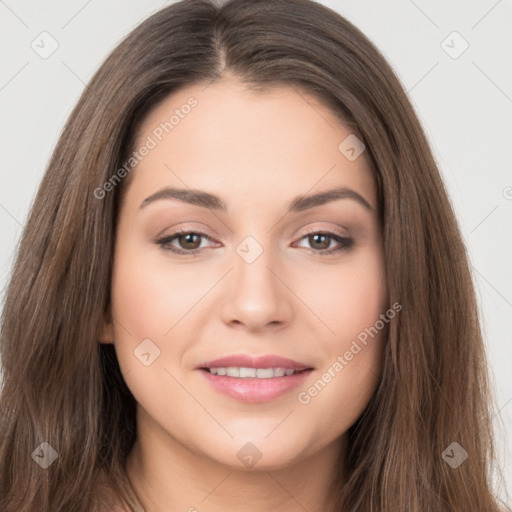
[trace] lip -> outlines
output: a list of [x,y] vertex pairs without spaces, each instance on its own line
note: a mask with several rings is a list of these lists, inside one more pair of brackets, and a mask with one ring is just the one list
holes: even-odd
[[254,357],[249,355],[239,354],[241,355],[232,355],[200,364],[197,369],[207,368],[230,367],[265,368],[280,368],[302,370],[314,368],[312,366],[286,358],[275,355],[267,355]]
[[[261,403],[273,400],[289,392],[298,386],[310,375],[314,368],[305,364],[286,358],[274,355],[269,355],[254,357],[247,355],[233,355],[203,363],[196,368],[206,381],[210,385],[217,391],[237,400],[249,403]],[[230,367],[263,368],[279,368],[303,370],[290,376],[276,377],[267,379],[249,378],[239,378],[210,374],[205,368]]]

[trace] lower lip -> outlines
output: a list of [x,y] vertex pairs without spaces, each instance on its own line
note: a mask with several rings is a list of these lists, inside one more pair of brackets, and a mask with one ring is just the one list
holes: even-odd
[[224,394],[241,401],[253,403],[263,403],[277,398],[285,394],[298,386],[311,374],[312,370],[308,370],[288,376],[269,378],[270,379],[247,378],[239,378],[215,375],[205,370],[198,370],[213,388]]

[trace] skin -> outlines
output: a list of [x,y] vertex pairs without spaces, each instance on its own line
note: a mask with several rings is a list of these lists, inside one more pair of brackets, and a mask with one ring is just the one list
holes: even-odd
[[[349,348],[359,333],[371,326],[388,307],[381,238],[376,211],[376,190],[365,154],[350,162],[337,147],[351,133],[327,107],[310,95],[285,85],[263,92],[248,91],[235,77],[227,76],[217,83],[188,86],[170,95],[147,115],[139,130],[136,147],[140,147],[156,127],[193,96],[199,103],[135,168],[121,205],[114,259],[111,314],[105,321],[102,343],[114,343],[122,373],[138,404],[137,419],[138,439],[127,461],[127,473],[145,512],[174,510],[208,512],[231,510],[333,511],[331,479],[346,448],[346,431],[362,413],[375,390],[381,370],[385,333],[381,331],[307,404],[301,404],[296,395],[312,386]],[[213,390],[196,368],[201,362],[236,353],[256,355],[275,354],[305,363],[315,368],[303,385],[272,401],[255,404],[242,402]],[[139,208],[144,199],[165,187],[199,189],[221,196],[228,209],[222,212],[170,199],[157,200]],[[325,191],[335,187],[348,187],[362,196],[373,208],[368,209],[352,198],[337,200],[300,212],[286,213],[287,204],[297,196]],[[199,246],[201,252],[193,256],[173,254],[154,241],[179,229],[204,232],[212,239],[174,240],[170,245],[183,251]],[[143,339],[149,339],[160,349],[160,355],[147,367],[133,353]],[[250,264],[236,252],[237,246],[250,234],[264,251]],[[322,256],[320,252],[341,246],[335,239],[311,239],[309,234],[328,231],[355,241],[349,249]],[[236,455],[250,441],[263,457],[249,469]]]

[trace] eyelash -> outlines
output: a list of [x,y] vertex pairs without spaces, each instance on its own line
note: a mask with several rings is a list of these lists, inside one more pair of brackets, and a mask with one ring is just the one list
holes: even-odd
[[[175,247],[170,246],[170,243],[179,237],[185,235],[193,234],[198,235],[208,240],[213,242],[212,238],[200,231],[180,230],[154,241],[165,250],[181,255],[193,256],[203,250],[200,248],[189,250],[178,249]],[[354,240],[347,237],[343,237],[331,232],[323,231],[312,231],[307,233],[298,240],[301,240],[315,234],[326,236],[340,244],[340,246],[326,250],[314,249],[309,249],[310,251],[322,256],[326,256],[336,253],[350,250],[354,244]]]

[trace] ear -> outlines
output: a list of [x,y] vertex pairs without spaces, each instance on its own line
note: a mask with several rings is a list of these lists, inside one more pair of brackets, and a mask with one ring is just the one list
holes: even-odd
[[109,307],[108,313],[105,315],[101,331],[101,336],[99,342],[104,344],[113,343],[114,339],[114,334],[113,321],[110,309]]

